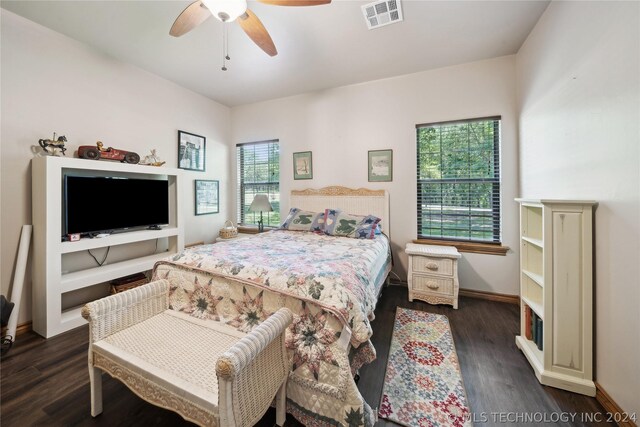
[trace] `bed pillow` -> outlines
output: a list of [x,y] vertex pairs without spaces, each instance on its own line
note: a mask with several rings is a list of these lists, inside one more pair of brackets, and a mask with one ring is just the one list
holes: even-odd
[[320,213],[309,211],[305,211],[298,208],[291,208],[287,217],[280,227],[281,229],[285,229],[293,231],[305,231],[324,232],[324,220],[325,212],[320,212]]
[[337,209],[325,209],[325,226],[324,230],[327,235],[340,236],[355,238],[373,239],[375,236],[375,231],[381,219],[373,215],[362,216],[352,215]]

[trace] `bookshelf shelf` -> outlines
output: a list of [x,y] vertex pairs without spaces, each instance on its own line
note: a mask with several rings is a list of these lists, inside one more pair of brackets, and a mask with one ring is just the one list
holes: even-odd
[[537,241],[542,242],[542,207],[536,204],[529,204],[523,203],[521,206],[521,235],[525,238]]
[[593,210],[597,202],[589,201],[515,199],[520,205],[521,330],[515,343],[523,352],[530,363],[537,378],[542,384],[595,397],[595,386],[593,379],[592,343],[593,339],[592,322],[592,232]]
[[524,303],[528,306],[543,320],[544,320],[544,312],[542,304],[541,304],[530,299],[523,295],[522,297],[521,297]]
[[540,274],[536,274],[527,270],[522,269],[522,273],[524,274],[541,287],[544,287],[544,280],[542,275]]
[[543,243],[541,239],[536,239],[524,236],[522,236],[522,240],[531,244],[541,249],[543,249]]

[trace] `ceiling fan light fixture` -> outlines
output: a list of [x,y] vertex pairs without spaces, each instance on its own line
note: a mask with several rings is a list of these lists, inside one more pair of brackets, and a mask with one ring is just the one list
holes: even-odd
[[210,11],[215,18],[223,22],[231,22],[233,21],[245,13],[247,9],[247,0],[202,0],[202,2]]

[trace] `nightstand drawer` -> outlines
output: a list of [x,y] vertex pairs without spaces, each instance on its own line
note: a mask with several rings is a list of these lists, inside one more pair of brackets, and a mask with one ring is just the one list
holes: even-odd
[[414,272],[421,272],[438,274],[452,276],[453,274],[453,260],[446,258],[442,258],[423,256],[412,256],[412,268]]
[[453,278],[449,278],[429,276],[425,276],[414,274],[412,282],[412,290],[415,292],[423,292],[436,293],[453,296],[454,292],[454,282]]

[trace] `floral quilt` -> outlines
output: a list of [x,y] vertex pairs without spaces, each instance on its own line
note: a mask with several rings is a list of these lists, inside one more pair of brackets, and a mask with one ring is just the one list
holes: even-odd
[[291,350],[292,366],[287,392],[288,411],[307,426],[371,426],[375,421],[375,414],[361,396],[353,379],[353,371],[375,359],[375,351],[369,339],[372,333],[371,326],[379,288],[391,267],[388,240],[384,235],[371,239],[356,239],[282,230],[277,230],[252,237],[191,248],[155,265],[154,276],[170,281],[170,308],[201,318],[220,321],[247,333],[280,307],[288,307],[294,314],[294,320],[287,333],[287,347]]

